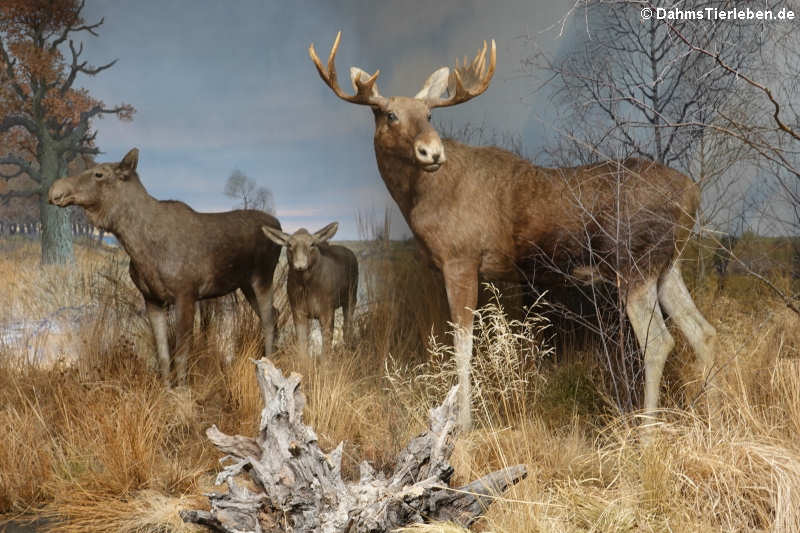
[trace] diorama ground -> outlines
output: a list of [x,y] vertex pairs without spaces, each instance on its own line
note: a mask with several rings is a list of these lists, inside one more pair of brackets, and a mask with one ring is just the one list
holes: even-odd
[[[623,396],[635,406],[642,383],[635,359],[608,339],[625,335],[624,326],[587,334],[553,319],[544,298],[525,313],[487,287],[476,317],[474,429],[459,436],[453,458],[455,486],[511,464],[526,463],[530,475],[494,502],[474,530],[504,532],[675,531],[800,531],[800,320],[755,279],[733,274],[723,285],[713,274],[698,275],[696,256],[683,265],[695,300],[719,333],[714,392],[696,372],[693,353],[680,336],[664,377],[659,419],[647,422],[634,410],[620,407]],[[254,435],[261,407],[252,360],[262,355],[258,321],[241,297],[231,296],[199,306],[188,386],[164,388],[154,370],[155,349],[141,299],[127,275],[127,256],[116,248],[77,245],[75,265],[41,268],[39,243],[22,239],[0,240],[0,523],[36,520],[39,528],[63,532],[153,532],[197,530],[181,522],[179,510],[205,508],[221,456],[203,434],[212,423],[228,434]],[[340,335],[334,353],[308,359],[295,353],[285,293],[279,292],[280,342],[272,360],[285,372],[300,372],[307,403],[304,421],[315,429],[325,450],[345,441],[344,471],[353,478],[362,460],[389,471],[399,450],[426,426],[428,409],[440,402],[456,378],[448,346],[447,308],[440,277],[418,258],[413,245],[358,245],[362,273],[356,342],[344,347]],[[630,366],[624,380],[609,355],[619,351]],[[462,531],[457,525],[428,523],[413,530]],[[790,289],[791,278],[777,270],[770,281]],[[712,417],[708,411],[710,397],[719,405]]]

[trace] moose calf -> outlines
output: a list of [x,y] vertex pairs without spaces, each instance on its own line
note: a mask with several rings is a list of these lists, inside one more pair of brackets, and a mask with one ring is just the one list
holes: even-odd
[[322,332],[323,355],[331,349],[332,343],[335,310],[341,306],[343,313],[344,341],[352,342],[352,318],[357,295],[358,263],[352,251],[345,247],[327,243],[338,230],[338,222],[333,222],[313,234],[302,228],[290,235],[270,226],[262,227],[264,234],[275,243],[286,247],[289,268],[287,290],[300,352],[308,355],[309,319],[319,319]]
[[261,211],[241,210],[219,213],[198,213],[182,202],[158,200],[148,194],[137,175],[138,150],[134,148],[118,163],[103,163],[74,176],[58,179],[49,189],[49,202],[61,207],[76,205],[83,207],[92,224],[114,234],[130,258],[130,277],[143,296],[157,346],[161,376],[166,385],[170,382],[170,357],[167,336],[166,304],[175,304],[177,312],[177,340],[175,363],[178,382],[183,385],[186,380],[187,354],[192,336],[196,301],[221,296],[240,288],[261,320],[266,355],[271,354],[273,342],[273,275],[280,253],[280,247],[264,237],[261,227],[281,228],[277,219]]

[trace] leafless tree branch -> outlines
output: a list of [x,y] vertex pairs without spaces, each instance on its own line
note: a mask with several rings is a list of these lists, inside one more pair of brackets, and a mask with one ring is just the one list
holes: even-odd
[[[51,50],[54,50],[64,42],[65,42],[70,34],[85,31],[94,36],[98,36],[98,32],[94,31],[104,23],[104,18],[101,18],[100,21],[94,24],[83,24],[75,26],[71,25],[65,28],[57,38],[53,40],[50,46]],[[82,0],[76,11],[78,14],[82,11],[85,5],[85,0]]]
[[27,174],[32,179],[37,182],[41,182],[41,177],[37,169],[36,169],[26,160],[16,155],[10,154],[0,158],[0,165],[15,165],[18,171],[11,174],[6,174],[0,173],[0,178],[9,179],[17,176],[23,173]]

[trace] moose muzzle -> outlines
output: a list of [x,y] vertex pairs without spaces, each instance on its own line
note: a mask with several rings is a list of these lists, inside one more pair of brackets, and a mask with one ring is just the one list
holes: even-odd
[[432,129],[418,136],[414,143],[414,155],[418,165],[428,172],[433,172],[439,169],[446,161],[444,147],[440,138],[436,132]]
[[66,183],[64,179],[60,179],[53,183],[48,192],[48,202],[59,207],[64,207],[68,205],[70,196],[70,187],[68,183]]

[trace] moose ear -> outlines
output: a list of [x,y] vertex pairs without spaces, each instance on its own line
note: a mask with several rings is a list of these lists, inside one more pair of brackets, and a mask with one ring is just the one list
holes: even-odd
[[322,242],[326,241],[332,238],[336,233],[338,229],[338,222],[333,222],[318,231],[314,233],[314,237],[316,241]]
[[289,235],[285,233],[278,229],[267,226],[262,226],[261,228],[264,234],[272,241],[280,246],[286,246],[288,243]]
[[133,148],[127,153],[118,166],[119,170],[131,172],[136,170],[138,162],[138,158],[139,152],[137,148]]
[[431,74],[425,82],[421,90],[415,95],[414,99],[424,100],[430,98],[439,98],[448,87],[448,80],[450,71],[448,67],[442,67]]

